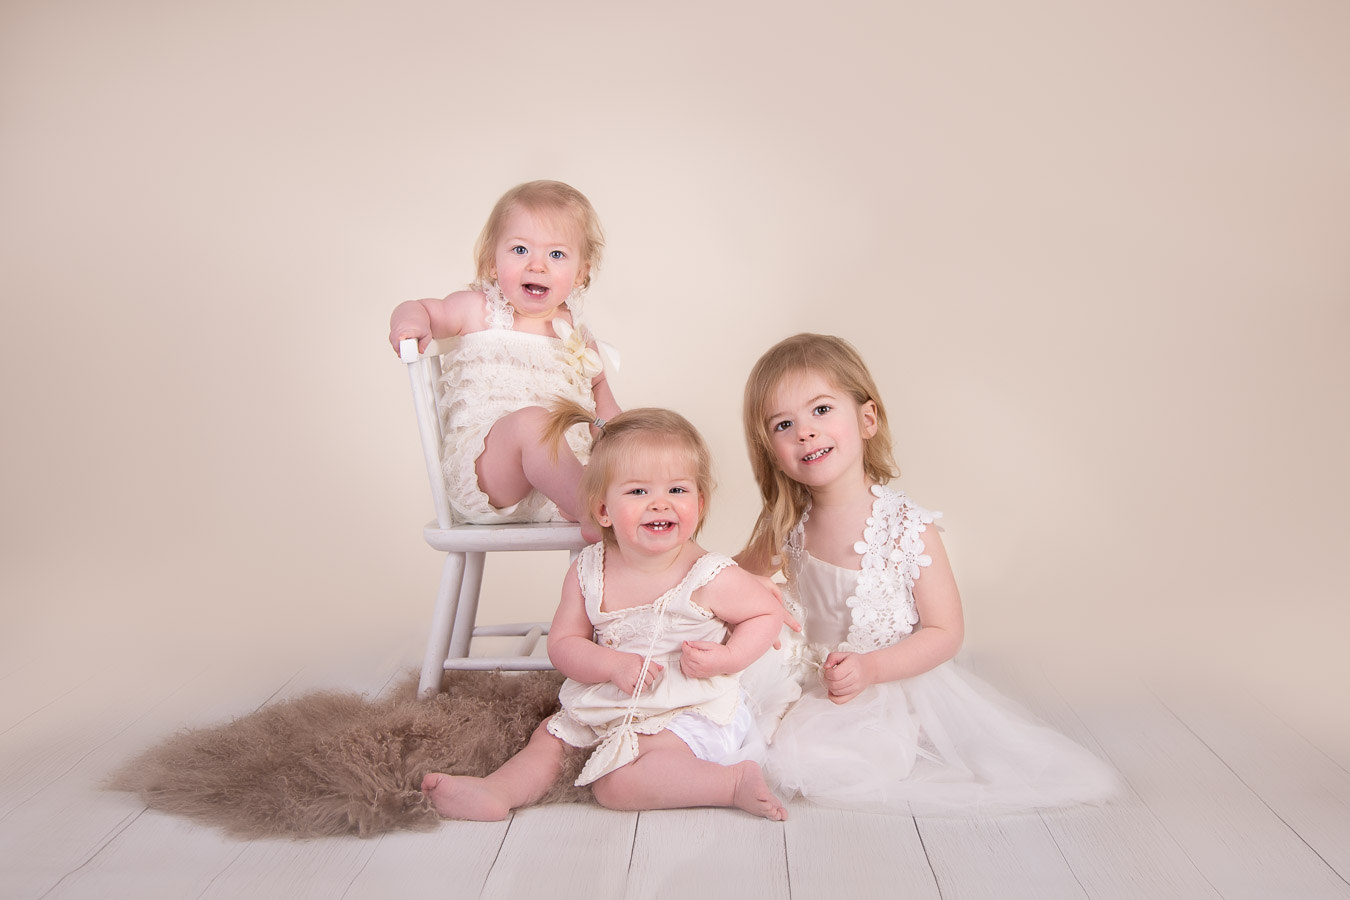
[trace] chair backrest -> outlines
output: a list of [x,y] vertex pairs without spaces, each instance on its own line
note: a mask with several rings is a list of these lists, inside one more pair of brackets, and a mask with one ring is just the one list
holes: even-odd
[[449,528],[454,524],[449,503],[445,480],[442,468],[443,436],[435,392],[435,386],[442,373],[440,358],[442,349],[436,341],[431,341],[424,352],[418,353],[416,340],[409,339],[400,342],[400,357],[407,366],[410,379],[420,438],[437,521],[441,529]]

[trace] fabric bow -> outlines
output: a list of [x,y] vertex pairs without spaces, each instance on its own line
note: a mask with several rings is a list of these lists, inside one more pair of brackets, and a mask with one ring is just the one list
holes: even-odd
[[581,332],[562,319],[553,319],[552,324],[553,330],[562,343],[564,352],[571,364],[583,378],[589,380],[602,373],[603,367],[599,354],[587,346]]

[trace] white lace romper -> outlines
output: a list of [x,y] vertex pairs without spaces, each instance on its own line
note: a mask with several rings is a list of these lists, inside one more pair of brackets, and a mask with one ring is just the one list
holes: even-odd
[[683,641],[724,642],[729,632],[727,624],[693,601],[692,594],[735,562],[723,555],[709,552],[698,558],[680,583],[646,605],[610,611],[603,610],[604,543],[584,547],[576,566],[587,615],[594,627],[594,640],[602,646],[646,656],[665,667],[658,679],[635,699],[610,682],[591,684],[567,679],[560,690],[561,709],[548,723],[549,732],[574,747],[596,746],[576,784],[585,785],[634,760],[638,752],[637,735],[658,733],[683,714],[696,712],[720,727],[732,724],[741,706],[740,677],[736,674],[699,678],[685,677],[679,666]]
[[873,506],[856,546],[860,569],[840,567],[811,556],[805,541],[805,516],[790,534],[783,552],[789,605],[803,627],[803,636],[789,652],[796,660],[803,686],[802,695],[783,717],[769,749],[768,775],[784,794],[831,806],[908,814],[975,815],[1105,800],[1118,789],[1114,771],[1086,750],[1039,721],[989,685],[949,661],[915,677],[869,686],[844,705],[829,700],[819,672],[830,651],[872,652],[900,642],[920,625],[912,589],[932,559],[926,554],[923,535],[939,514],[927,511],[893,488],[875,485]]
[[[549,407],[560,398],[573,400],[594,414],[591,376],[587,375],[578,351],[586,349],[580,341],[566,342],[560,338],[514,331],[514,311],[494,284],[484,287],[487,329],[449,339],[442,357],[443,373],[437,384],[438,406],[445,440],[442,464],[452,511],[457,521],[482,524],[562,520],[555,504],[537,491],[510,507],[495,509],[479,487],[475,465],[491,427],[503,416],[529,406]],[[578,425],[568,431],[566,441],[583,465],[588,460],[591,440],[588,426]],[[583,340],[591,339],[573,310],[576,331]]]

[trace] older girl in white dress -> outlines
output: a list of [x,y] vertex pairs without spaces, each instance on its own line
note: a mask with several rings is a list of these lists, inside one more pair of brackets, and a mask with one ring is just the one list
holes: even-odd
[[869,372],[854,348],[839,338],[804,333],[779,343],[756,362],[745,391],[744,426],[763,507],[740,563],[762,575],[782,566],[787,578],[785,599],[804,629],[788,656],[803,690],[773,735],[767,767],[770,780],[785,794],[832,806],[913,814],[976,814],[1099,801],[1115,792],[1116,776],[1103,762],[951,662],[964,636],[964,620],[955,580],[934,521],[940,515],[922,508],[888,483],[896,474],[884,406]]

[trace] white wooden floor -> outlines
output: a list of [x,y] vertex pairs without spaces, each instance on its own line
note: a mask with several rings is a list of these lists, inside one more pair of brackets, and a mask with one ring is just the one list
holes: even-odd
[[127,757],[177,728],[217,722],[283,697],[322,687],[378,692],[418,659],[416,635],[394,644],[305,665],[264,653],[240,663],[216,660],[172,667],[143,657],[73,673],[12,659],[0,664],[0,896],[21,898],[295,898],[538,897],[563,898],[962,898],[1350,898],[1350,775],[1344,747],[1317,747],[1258,702],[1233,704],[1189,686],[1122,680],[1084,692],[1084,672],[1044,659],[1011,666],[974,659],[971,666],[1118,766],[1130,789],[1111,807],[981,820],[882,817],[792,805],[788,823],[770,823],[724,809],[621,814],[590,806],[566,805],[529,809],[498,825],[449,822],[433,833],[394,833],[373,840],[240,841],[143,807],[132,796],[99,790],[100,778]]

